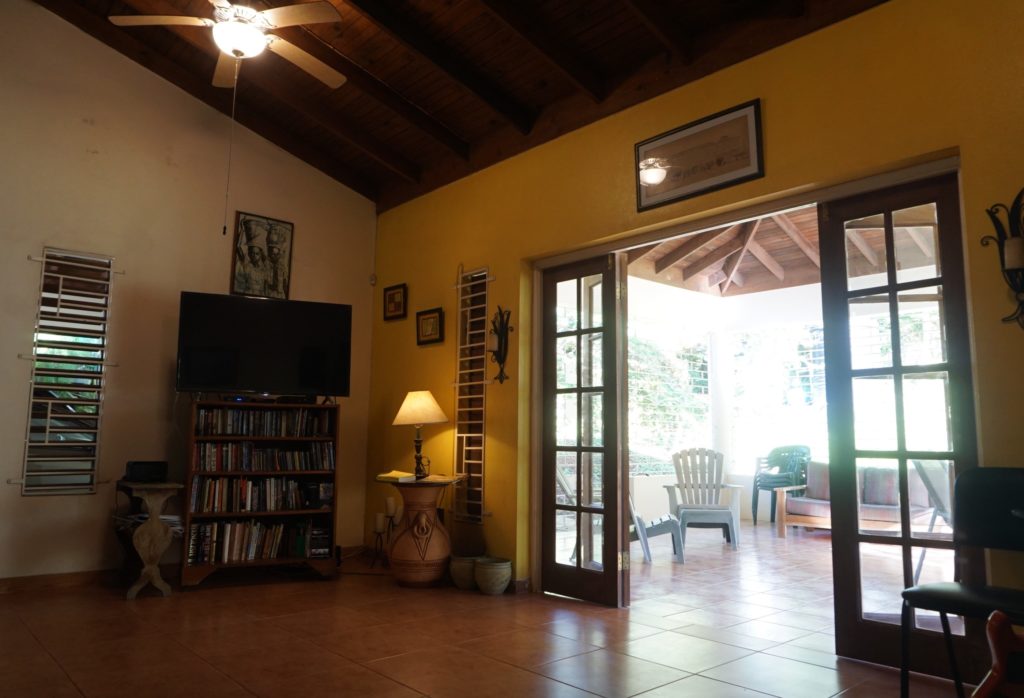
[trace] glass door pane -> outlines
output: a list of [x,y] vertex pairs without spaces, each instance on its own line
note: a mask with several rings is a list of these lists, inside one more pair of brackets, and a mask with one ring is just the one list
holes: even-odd
[[616,371],[621,359],[616,355],[620,316],[615,299],[617,264],[614,259],[604,257],[544,272],[545,325],[543,338],[544,402],[542,541],[542,589],[613,606],[621,602],[623,579],[616,563],[621,545],[619,507],[617,410]]
[[[957,205],[956,178],[948,177],[822,205],[822,283],[829,406],[831,501],[838,646],[854,658],[896,665],[902,590],[920,581],[954,581],[951,497],[954,472],[975,465],[976,448]],[[943,673],[941,636],[934,635],[938,619],[917,612],[914,623],[924,640],[916,636],[912,660],[929,673]],[[933,654],[921,649],[921,643],[936,650]]]

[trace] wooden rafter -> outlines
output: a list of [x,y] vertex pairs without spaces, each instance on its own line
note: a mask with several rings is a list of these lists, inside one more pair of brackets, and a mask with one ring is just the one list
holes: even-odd
[[627,265],[637,261],[644,257],[649,253],[653,251],[663,243],[656,243],[631,249],[626,252],[627,258]]
[[779,213],[772,216],[773,220],[779,227],[799,248],[814,264],[820,268],[821,264],[819,251],[800,231],[788,216],[784,213]]
[[734,230],[738,226],[730,226],[725,228],[697,234],[685,240],[682,245],[671,251],[655,262],[655,272],[660,274],[669,268],[681,262],[715,240]]
[[907,227],[906,230],[910,238],[926,257],[933,259],[935,255],[934,240],[931,236],[927,236],[915,227]]
[[602,102],[608,91],[605,81],[598,74],[593,67],[567,47],[562,39],[554,34],[544,21],[535,16],[518,0],[479,0],[489,9],[490,13],[525,40],[536,50],[554,67],[596,102]]
[[[419,179],[420,171],[417,165],[367,133],[307,96],[304,91],[290,82],[271,78],[266,70],[243,64],[239,79],[256,87],[268,96],[284,101],[326,130],[356,148],[393,173],[413,183]],[[207,55],[215,56],[218,50],[203,32],[188,28],[167,27],[167,29]],[[163,0],[125,0],[126,4],[145,14],[170,15],[178,11],[173,3]],[[285,61],[275,55],[274,60]]]
[[412,22],[379,0],[345,0],[346,4],[353,8],[404,45],[428,61],[486,104],[497,114],[510,123],[524,135],[530,133],[536,120],[536,112],[511,96],[454,52],[438,44]]
[[[231,96],[228,91],[213,87],[208,76],[201,79],[171,60],[155,52],[140,39],[110,23],[106,16],[95,14],[74,0],[34,0],[40,5],[127,57],[155,73],[225,115],[231,115]],[[376,186],[363,175],[355,172],[310,143],[299,137],[277,120],[267,118],[247,99],[242,99],[237,118],[238,122],[340,182],[371,199],[377,196]]]
[[[347,58],[306,28],[301,27],[275,28],[273,33],[292,43],[348,78],[348,84],[355,87],[389,109],[410,124],[446,147],[464,160],[469,159],[470,145],[446,126],[416,105],[410,102],[387,85]],[[292,4],[291,0],[262,3],[269,8]]]
[[694,57],[694,35],[684,28],[678,17],[669,12],[656,0],[624,0],[625,3],[664,47],[688,64]]
[[749,253],[753,256],[770,272],[779,280],[784,280],[785,272],[782,266],[775,260],[773,256],[756,241],[752,241],[748,247]]
[[847,228],[845,232],[847,238],[861,253],[872,266],[877,268],[879,265],[879,260],[877,254],[867,242],[860,233],[853,229]]
[[754,237],[763,219],[758,219],[744,223],[738,238],[741,244],[738,252],[729,259],[725,268],[725,278],[722,284],[721,293],[724,295],[728,290],[738,272],[738,268],[751,244],[754,242]]
[[712,251],[708,255],[682,268],[682,278],[685,280],[702,272],[715,264],[724,260],[731,255],[741,250],[744,243],[743,239],[737,238]]

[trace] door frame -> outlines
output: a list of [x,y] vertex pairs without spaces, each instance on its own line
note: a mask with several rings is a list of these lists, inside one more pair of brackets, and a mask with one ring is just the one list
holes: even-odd
[[[759,217],[783,210],[887,188],[960,171],[960,158],[955,149],[945,149],[896,163],[890,163],[854,179],[818,187],[811,186],[802,191],[766,195],[755,204],[726,205],[711,215],[694,214],[664,222],[655,222],[627,232],[611,231],[602,237],[612,241],[586,245],[562,253],[524,258],[531,281],[523,281],[527,298],[521,304],[521,326],[530,330],[528,367],[519,359],[525,373],[529,372],[529,414],[520,418],[520,425],[529,425],[529,520],[528,551],[530,589],[541,590],[541,491],[543,395],[543,270],[604,254],[624,252],[670,237],[693,233],[727,223]],[[627,477],[622,490],[626,495]]]
[[[554,561],[555,551],[545,548],[552,542],[544,537],[548,519],[555,513],[555,477],[546,471],[544,459],[551,451],[557,452],[554,430],[546,421],[554,416],[553,402],[558,393],[554,384],[554,366],[544,363],[543,358],[550,349],[544,342],[558,335],[549,309],[541,308],[535,319],[540,319],[541,331],[533,338],[544,368],[533,373],[543,406],[531,416],[541,437],[536,461],[540,468],[530,490],[538,494],[531,502],[531,537],[539,544],[535,551],[539,559],[531,571],[536,581],[536,589],[549,587],[551,591],[617,607],[628,604],[629,594],[628,559],[628,479],[623,474],[623,454],[626,447],[626,409],[624,371],[620,368],[625,365],[625,254],[605,254],[538,271],[541,288],[536,300],[543,306],[545,295],[553,294],[560,275],[564,273],[566,281],[601,275],[602,281],[600,292],[602,315],[600,330],[604,338],[613,337],[613,342],[601,341],[602,375],[599,391],[603,394],[602,413],[604,462],[602,489],[604,506],[598,509],[603,517],[601,559],[603,571],[559,565]],[[575,332],[584,340],[587,335],[581,324]],[[578,540],[576,556],[586,555]],[[577,500],[575,507],[590,508]],[[581,514],[577,524],[580,531],[583,519]]]

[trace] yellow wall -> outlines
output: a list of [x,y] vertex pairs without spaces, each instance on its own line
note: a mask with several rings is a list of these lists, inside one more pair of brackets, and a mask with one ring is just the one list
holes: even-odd
[[[994,202],[1009,202],[1024,183],[1021,149],[1024,141],[1024,54],[1018,48],[1024,5],[1010,0],[892,0],[886,4],[570,134],[379,216],[377,271],[380,284],[409,283],[411,311],[444,305],[452,333],[456,266],[488,266],[493,276],[492,303],[513,308],[514,346],[510,359],[512,382],[488,387],[486,509],[494,513],[483,526],[490,553],[514,558],[516,579],[528,577],[529,387],[526,362],[519,360],[529,349],[529,276],[522,273],[527,261],[624,235],[649,226],[734,208],[796,189],[834,184],[885,171],[936,152],[957,148],[961,157],[963,219],[972,324],[982,463],[1015,465],[1024,447],[1018,404],[1024,385],[1018,365],[1024,344],[1022,329],[999,322],[1013,308],[992,248],[980,248],[979,238],[992,232],[984,210]],[[633,144],[645,138],[758,96],[763,105],[766,178],[639,214],[634,199]],[[412,435],[389,425],[406,390],[429,387],[451,416],[455,342],[424,348],[415,346],[413,320],[381,323],[379,290],[376,296],[370,422],[368,480],[380,469],[408,466]],[[436,470],[449,471],[452,449],[451,426],[426,427],[425,452],[433,456]],[[388,488],[369,482],[367,512],[381,510]]]
[[[102,484],[95,495],[22,497],[18,485],[2,484],[21,477],[31,363],[16,357],[31,351],[40,275],[40,265],[27,260],[46,245],[113,255],[124,276],[116,277],[113,288],[109,360],[120,365],[108,371],[99,479],[108,483],[123,475],[126,460],[169,459],[176,480],[182,476],[184,439],[173,418],[178,304],[180,290],[227,293],[233,247],[231,236],[221,237],[229,119],[28,0],[3,0],[4,41],[0,43],[0,243],[0,274],[4,297],[0,307],[0,396],[0,578],[110,568],[120,561],[110,516],[114,501],[113,484]],[[345,546],[362,543],[366,433],[369,388],[371,276],[376,212],[372,203],[243,128],[237,128],[230,206],[295,223],[291,298],[354,304],[353,395],[341,401],[342,443],[338,460],[339,542]]]

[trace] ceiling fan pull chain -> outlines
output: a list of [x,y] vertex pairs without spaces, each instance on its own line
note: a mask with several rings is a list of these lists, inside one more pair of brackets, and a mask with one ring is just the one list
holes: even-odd
[[227,162],[227,175],[225,191],[223,221],[222,236],[226,236],[227,229],[228,211],[232,157],[235,123],[235,119],[237,96],[237,86],[241,60],[235,57],[234,78],[232,92],[232,97],[228,151]]

